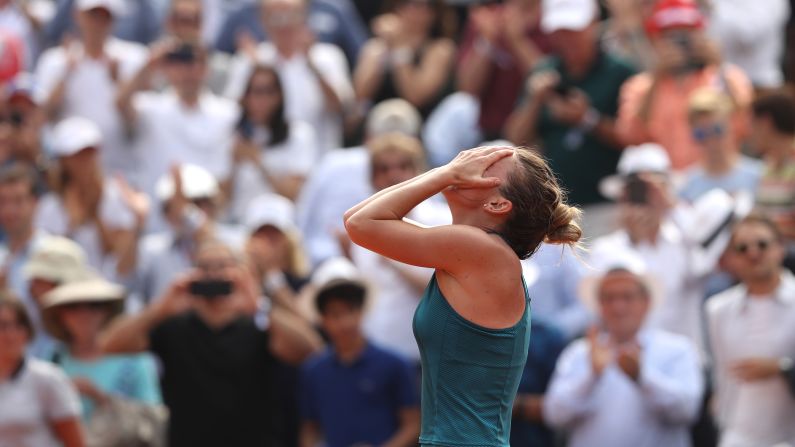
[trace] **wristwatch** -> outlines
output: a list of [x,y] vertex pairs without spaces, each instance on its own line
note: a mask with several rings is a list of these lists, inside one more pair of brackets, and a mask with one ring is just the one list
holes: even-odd
[[585,132],[589,132],[595,128],[599,123],[601,119],[601,114],[594,108],[592,107],[587,110],[582,119],[578,127]]

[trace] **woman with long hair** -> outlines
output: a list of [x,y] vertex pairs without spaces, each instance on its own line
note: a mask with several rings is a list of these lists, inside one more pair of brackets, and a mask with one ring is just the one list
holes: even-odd
[[[345,226],[353,242],[397,261],[436,269],[415,314],[413,323],[422,361],[422,425],[420,444],[450,446],[470,445],[509,446],[511,411],[527,355],[530,338],[530,300],[523,280],[520,260],[530,257],[542,242],[573,245],[581,238],[581,230],[574,220],[579,216],[579,210],[566,204],[564,195],[547,163],[533,151],[523,148],[485,147],[461,152],[451,163],[379,192],[345,213]],[[453,225],[424,228],[402,219],[418,204],[441,191],[447,199],[453,219]]]
[[90,265],[112,278],[122,278],[131,273],[135,267],[138,237],[145,224],[149,208],[148,199],[142,194],[132,190],[124,180],[106,177],[99,160],[102,143],[102,136],[97,125],[90,120],[80,117],[70,117],[58,123],[53,130],[53,149],[57,158],[50,172],[51,191],[40,199],[35,220],[35,227],[54,235],[64,236],[74,240],[85,250]]
[[388,12],[374,20],[373,31],[375,36],[365,44],[354,72],[354,88],[361,112],[365,112],[368,106],[384,100],[399,97],[413,104],[426,117],[449,90],[455,54],[454,36],[456,19],[452,10],[441,0],[394,0],[388,6]]
[[249,201],[264,193],[274,192],[295,201],[308,174],[318,159],[317,141],[314,130],[308,124],[296,121],[289,122],[285,116],[285,106],[284,93],[278,73],[270,66],[256,64],[249,77],[241,101],[242,115],[237,127],[238,141],[234,150],[232,177],[229,186],[231,215],[237,220],[243,220]]

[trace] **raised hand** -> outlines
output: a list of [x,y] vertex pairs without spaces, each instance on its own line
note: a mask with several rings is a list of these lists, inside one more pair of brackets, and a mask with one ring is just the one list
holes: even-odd
[[500,160],[513,155],[514,151],[511,147],[485,147],[472,149],[460,152],[451,162],[441,168],[448,177],[449,184],[454,187],[462,189],[471,188],[479,188],[486,189],[496,187],[500,185],[501,180],[496,177],[484,177],[484,174],[487,169]]
[[618,350],[618,354],[616,359],[616,363],[623,372],[634,381],[638,380],[640,376],[640,361],[641,347],[636,343],[632,343],[620,347]]
[[606,341],[601,339],[599,335],[599,330],[595,327],[591,327],[588,332],[587,337],[590,348],[590,361],[594,375],[599,376],[613,359],[613,353],[611,347]]

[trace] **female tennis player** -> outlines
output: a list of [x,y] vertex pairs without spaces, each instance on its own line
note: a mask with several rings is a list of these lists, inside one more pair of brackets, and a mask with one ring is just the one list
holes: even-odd
[[[385,256],[404,263],[433,268],[435,272],[415,313],[413,329],[422,355],[421,445],[509,447],[511,411],[527,355],[530,333],[529,297],[523,280],[520,260],[529,257],[542,242],[576,244],[582,233],[575,221],[580,210],[568,206],[552,172],[543,159],[526,148],[485,147],[464,151],[448,164],[378,193],[349,210],[345,215],[345,226],[353,242]],[[440,191],[444,193],[453,217],[453,225],[425,228],[403,219],[413,207]]]

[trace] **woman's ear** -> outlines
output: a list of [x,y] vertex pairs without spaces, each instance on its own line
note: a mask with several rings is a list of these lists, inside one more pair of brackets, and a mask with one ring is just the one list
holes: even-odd
[[495,197],[488,201],[484,206],[485,210],[491,214],[498,215],[503,215],[509,213],[512,209],[512,202],[504,197]]

